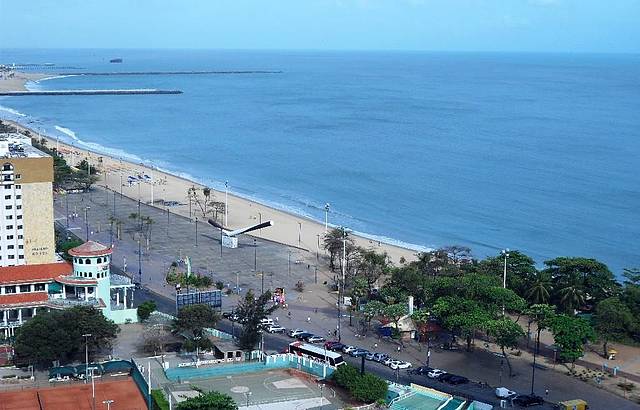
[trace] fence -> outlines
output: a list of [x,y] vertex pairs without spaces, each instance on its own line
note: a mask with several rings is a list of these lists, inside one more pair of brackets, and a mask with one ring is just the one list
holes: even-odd
[[134,381],[135,382],[148,405],[149,410],[152,410],[152,398],[149,392],[149,386],[146,380],[142,374],[137,364],[132,357],[131,361],[133,365],[131,375]]

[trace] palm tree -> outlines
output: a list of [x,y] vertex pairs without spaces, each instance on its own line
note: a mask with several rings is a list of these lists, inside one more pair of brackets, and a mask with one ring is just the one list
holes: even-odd
[[567,312],[571,312],[576,309],[584,305],[585,301],[585,295],[584,291],[579,284],[575,283],[568,283],[557,291],[560,297],[559,302],[559,306],[563,311]]
[[550,291],[552,288],[550,275],[546,272],[542,271],[536,273],[533,277],[530,285],[527,290],[526,295],[527,302],[532,305],[539,304],[545,304],[549,301],[550,295]]
[[336,268],[335,263],[336,256],[339,256],[340,263],[341,265],[341,257],[343,250],[343,240],[347,240],[346,241],[347,248],[353,248],[353,240],[349,236],[349,232],[343,227],[338,228],[334,228],[325,235],[324,242],[324,248],[329,252],[330,258],[330,268],[332,271]]

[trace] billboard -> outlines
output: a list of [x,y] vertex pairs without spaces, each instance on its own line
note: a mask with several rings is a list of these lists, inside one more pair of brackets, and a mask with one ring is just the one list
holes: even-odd
[[176,293],[176,311],[179,311],[182,307],[197,304],[206,304],[213,308],[221,308],[222,304],[222,292],[219,290],[212,290],[208,291],[200,291],[185,293]]

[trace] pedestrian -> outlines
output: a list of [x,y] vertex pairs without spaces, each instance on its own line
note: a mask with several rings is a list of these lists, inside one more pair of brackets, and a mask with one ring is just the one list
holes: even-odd
[[375,348],[373,349],[377,349],[378,345],[377,343],[374,343],[373,347]]
[[401,347],[399,345],[397,348],[397,352],[400,352],[401,351]]
[[315,315],[316,314],[318,313],[318,309],[316,307],[314,310]]
[[279,320],[279,318],[277,317],[275,317],[275,322],[278,322]]
[[309,322],[310,324],[311,319],[309,316],[307,319],[308,324]]
[[549,390],[547,389],[545,389],[545,396],[549,397],[548,396],[549,394]]
[[291,315],[292,317],[290,310],[287,314],[289,318],[290,319],[291,319]]
[[334,337],[337,337],[337,330],[338,329],[334,330],[333,334],[334,332]]

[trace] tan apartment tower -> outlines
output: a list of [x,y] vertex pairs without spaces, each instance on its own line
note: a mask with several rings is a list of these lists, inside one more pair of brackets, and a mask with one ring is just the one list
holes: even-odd
[[56,261],[55,248],[53,210],[53,157],[33,147],[30,138],[20,134],[5,133],[0,135],[0,267],[54,263]]

